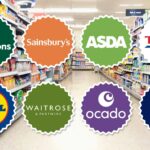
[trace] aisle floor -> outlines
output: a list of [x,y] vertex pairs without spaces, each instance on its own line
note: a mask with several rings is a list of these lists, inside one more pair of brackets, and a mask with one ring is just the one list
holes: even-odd
[[80,109],[82,98],[86,90],[91,86],[96,83],[106,81],[108,80],[103,76],[95,73],[91,71],[75,71],[67,78],[61,83],[69,91],[72,96],[75,103],[76,109],[76,114],[74,117],[73,121],[69,127],[64,131],[61,134],[50,136],[38,134],[28,127],[22,117],[16,122],[6,131],[0,135],[0,150],[78,150],[82,149],[87,150],[141,150],[148,150],[150,146],[150,141],[149,143],[150,135],[150,131],[143,124],[140,118],[138,106],[139,106],[139,101],[131,97],[133,104],[134,109],[133,110],[133,114],[129,123],[123,130],[116,134],[107,136],[94,134],[91,130],[88,129],[84,123],[80,114]]

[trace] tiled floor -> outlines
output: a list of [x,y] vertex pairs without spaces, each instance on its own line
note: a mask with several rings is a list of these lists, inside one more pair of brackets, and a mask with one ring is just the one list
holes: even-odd
[[139,105],[137,100],[131,97],[133,104],[134,109],[133,110],[133,114],[129,123],[124,129],[117,134],[107,136],[101,135],[97,135],[95,134],[87,128],[82,120],[80,113],[80,109],[82,98],[88,88],[94,84],[100,82],[107,81],[105,77],[99,74],[95,74],[94,72],[82,71],[78,71],[72,73],[69,77],[62,82],[62,85],[66,87],[66,88],[72,95],[76,105],[76,114],[73,121],[69,127],[64,131],[60,134],[54,136],[50,136],[38,134],[36,132],[32,131],[30,127],[28,127],[22,118],[15,123],[4,133],[0,137],[0,150],[82,150],[80,149],[89,150],[149,150],[150,144],[150,131],[143,124],[140,118],[139,113],[139,108],[138,110]]

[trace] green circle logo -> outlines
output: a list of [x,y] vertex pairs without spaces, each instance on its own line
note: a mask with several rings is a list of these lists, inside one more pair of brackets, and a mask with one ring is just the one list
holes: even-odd
[[62,130],[63,129],[68,125],[71,120],[73,112],[73,104],[71,100],[71,98],[65,90],[58,85],[52,84],[44,84],[39,86],[38,86],[35,88],[30,92],[28,94],[24,103],[24,115],[29,125],[31,125],[33,129],[35,129],[40,132],[48,134],[55,133]]
[[102,67],[110,67],[116,65],[122,61],[124,61],[123,60],[129,52],[131,45],[131,36],[128,29],[126,25],[124,25],[122,21],[121,21],[116,18],[110,16],[106,16],[102,17],[96,18],[87,25],[83,32],[82,39],[82,48],[89,59],[96,64],[101,66]]
[[11,53],[12,53],[15,46],[15,40],[13,31],[10,27],[4,20],[0,18],[0,31],[1,35],[0,42],[0,64],[4,61],[9,58]]

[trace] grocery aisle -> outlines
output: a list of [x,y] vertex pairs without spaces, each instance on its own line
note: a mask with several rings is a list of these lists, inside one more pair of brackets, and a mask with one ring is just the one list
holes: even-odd
[[97,74],[92,71],[73,71],[71,75],[66,78],[61,84],[66,87],[66,88],[71,94],[74,100],[76,107],[76,114],[73,121],[66,131],[63,132],[54,136],[50,136],[39,134],[31,130],[31,128],[27,126],[22,117],[16,122],[5,132],[0,136],[0,150],[42,150],[40,149],[48,150],[52,149],[55,150],[59,150],[63,149],[68,150],[77,150],[81,149],[92,150],[100,150],[98,149],[107,150],[121,150],[119,149],[126,150],[146,150],[150,145],[149,140],[144,139],[150,139],[150,131],[144,126],[142,121],[140,120],[138,106],[138,101],[132,97],[131,97],[133,104],[134,109],[132,118],[127,127],[124,128],[124,130],[119,132],[119,133],[112,136],[97,135],[90,131],[85,125],[81,118],[80,111],[81,102],[83,95],[88,88],[94,84],[99,82],[108,81],[103,75]]

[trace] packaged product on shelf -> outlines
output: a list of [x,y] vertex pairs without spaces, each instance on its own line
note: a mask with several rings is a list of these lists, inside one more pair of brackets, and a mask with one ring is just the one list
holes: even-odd
[[16,69],[18,72],[29,71],[31,70],[30,62],[17,62],[16,65]]
[[14,76],[10,76],[8,77],[0,78],[0,83],[6,87],[7,87],[8,90],[15,88],[15,80]]
[[3,73],[11,71],[10,70],[10,66],[8,62],[4,63],[1,67],[0,65],[0,73]]
[[10,67],[10,71],[15,71],[16,69],[16,59],[12,58],[9,60]]

